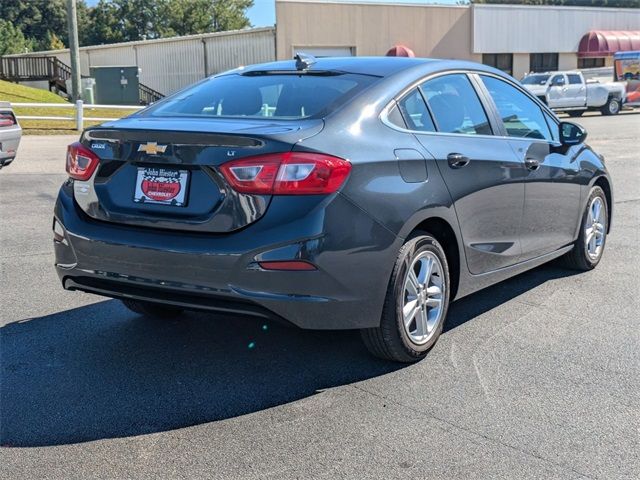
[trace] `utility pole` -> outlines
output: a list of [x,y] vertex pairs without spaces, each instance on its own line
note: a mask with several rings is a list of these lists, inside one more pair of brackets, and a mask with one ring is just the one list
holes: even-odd
[[67,13],[69,36],[69,41],[71,64],[72,98],[74,102],[82,99],[81,82],[81,76],[79,50],[79,46],[77,20],[77,13],[76,0],[67,0]]

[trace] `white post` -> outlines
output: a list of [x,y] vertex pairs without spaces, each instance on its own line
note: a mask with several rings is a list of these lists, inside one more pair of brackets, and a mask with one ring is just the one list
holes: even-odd
[[79,99],[79,100],[76,101],[75,106],[75,114],[76,126],[76,130],[81,131],[83,130],[83,101]]

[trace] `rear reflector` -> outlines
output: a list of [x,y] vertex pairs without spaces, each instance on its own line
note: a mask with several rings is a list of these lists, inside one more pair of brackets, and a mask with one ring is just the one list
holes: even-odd
[[60,223],[54,218],[53,222],[53,226],[54,240],[58,242],[66,244],[65,235],[64,229]]
[[94,153],[79,142],[74,142],[68,146],[66,164],[66,170],[70,177],[76,180],[85,181],[91,177],[99,163],[99,157]]
[[263,262],[258,262],[261,268],[266,270],[297,271],[306,271],[317,270],[317,267],[311,263],[306,261],[267,261]]
[[306,152],[286,152],[251,157],[233,161],[221,165],[220,169],[227,180],[236,191],[249,194],[298,195],[327,194],[337,191],[342,185],[351,171],[351,163],[343,159],[328,155]]

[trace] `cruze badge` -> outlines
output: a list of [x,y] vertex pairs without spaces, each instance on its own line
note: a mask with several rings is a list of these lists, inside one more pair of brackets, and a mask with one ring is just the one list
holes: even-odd
[[148,142],[145,144],[140,144],[138,148],[138,152],[144,152],[148,154],[153,155],[160,153],[164,153],[168,146],[166,145],[159,145],[155,142]]

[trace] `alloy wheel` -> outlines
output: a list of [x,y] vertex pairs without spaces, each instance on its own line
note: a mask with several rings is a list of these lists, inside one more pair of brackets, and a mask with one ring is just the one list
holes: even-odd
[[402,311],[404,328],[411,341],[419,345],[428,342],[435,332],[442,319],[444,309],[443,304],[445,284],[442,264],[436,255],[431,252],[427,251],[418,255],[412,262],[410,267],[407,271],[404,282]]
[[601,197],[594,197],[588,208],[587,220],[585,224],[585,246],[587,254],[591,261],[596,261],[602,253],[606,233],[605,218],[606,213],[604,203]]

